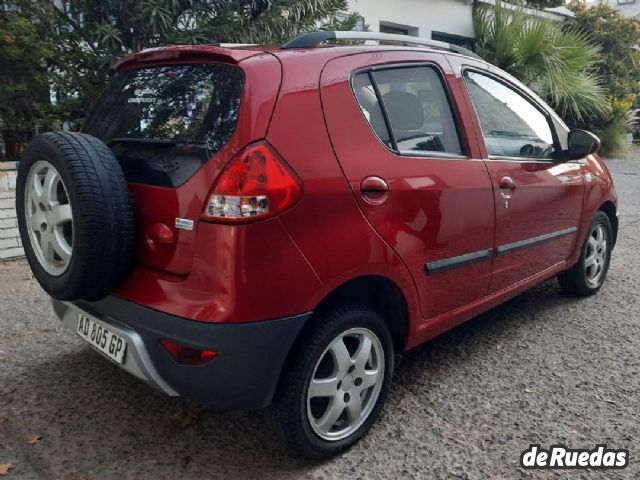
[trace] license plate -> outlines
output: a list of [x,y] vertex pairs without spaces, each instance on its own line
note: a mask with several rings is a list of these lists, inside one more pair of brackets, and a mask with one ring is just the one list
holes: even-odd
[[83,314],[79,314],[78,318],[77,331],[78,335],[84,339],[95,348],[112,360],[121,365],[122,365],[127,345],[124,339]]

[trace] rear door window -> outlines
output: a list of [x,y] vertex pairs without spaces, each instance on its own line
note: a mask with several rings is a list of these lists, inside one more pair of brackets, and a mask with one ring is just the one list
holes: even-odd
[[120,161],[128,181],[167,187],[176,187],[184,183],[213,155],[229,141],[237,125],[244,78],[242,71],[238,67],[220,64],[198,64],[158,66],[119,72],[108,86],[82,130],[101,139],[112,149]]
[[394,148],[379,101],[374,88],[372,84],[370,76],[368,72],[363,72],[356,75],[353,82],[353,88],[362,112],[376,134],[385,145],[390,148]]
[[[353,84],[356,97],[365,116],[378,136],[386,145],[402,154],[410,155],[418,153],[464,155],[458,131],[447,95],[440,77],[433,68],[424,65],[416,67],[402,67],[359,73],[355,78]],[[388,129],[385,116],[391,130]]]

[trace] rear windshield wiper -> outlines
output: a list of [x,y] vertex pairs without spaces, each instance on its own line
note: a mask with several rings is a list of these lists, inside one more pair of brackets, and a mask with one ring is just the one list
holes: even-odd
[[143,144],[144,146],[148,146],[156,148],[167,148],[174,147],[179,143],[175,140],[163,139],[141,138],[114,138],[107,142],[107,146],[111,147],[117,144],[127,144],[125,143]]
[[165,139],[143,138],[114,138],[106,143],[110,147],[121,144],[132,144],[141,145],[145,147],[156,148],[186,147],[191,148],[203,148],[208,149],[208,146],[206,142],[177,139]]

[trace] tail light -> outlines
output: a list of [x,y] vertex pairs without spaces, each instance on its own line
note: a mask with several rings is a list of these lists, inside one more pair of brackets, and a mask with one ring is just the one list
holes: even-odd
[[223,171],[214,183],[202,216],[201,220],[232,223],[248,222],[275,216],[296,204],[302,195],[302,184],[296,174],[265,140],[247,147],[236,156]]
[[201,350],[188,347],[185,346],[167,339],[160,339],[159,342],[174,360],[178,363],[184,365],[202,365],[208,362],[217,356],[218,352],[214,350]]

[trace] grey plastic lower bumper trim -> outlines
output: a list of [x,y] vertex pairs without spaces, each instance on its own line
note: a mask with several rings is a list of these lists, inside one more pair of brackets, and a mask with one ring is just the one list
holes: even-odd
[[166,383],[158,373],[153,364],[146,349],[143,341],[139,334],[111,320],[107,321],[92,314],[70,303],[53,300],[54,310],[66,329],[76,333],[79,313],[84,315],[104,327],[125,339],[127,343],[127,351],[126,351],[123,364],[118,366],[157,389],[170,396],[180,396],[171,386]]

